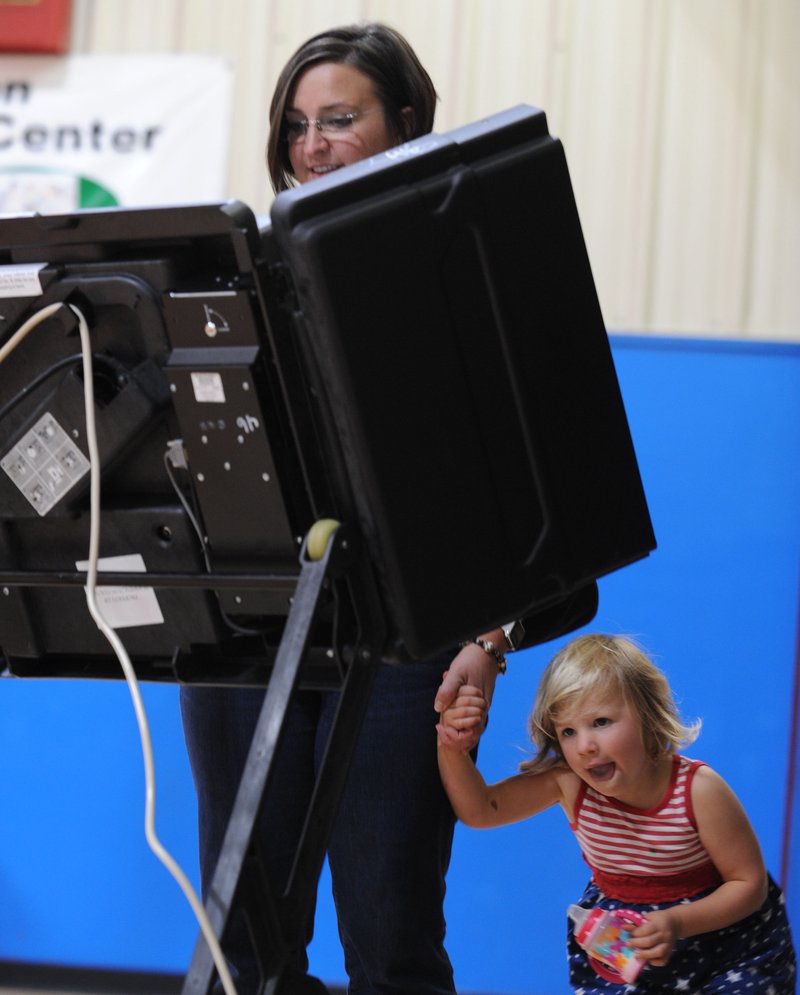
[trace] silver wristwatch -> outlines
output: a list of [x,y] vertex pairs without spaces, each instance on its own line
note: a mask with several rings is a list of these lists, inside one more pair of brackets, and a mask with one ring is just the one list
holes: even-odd
[[516,620],[501,626],[508,646],[508,651],[512,652],[519,649],[525,637],[525,630],[521,621]]

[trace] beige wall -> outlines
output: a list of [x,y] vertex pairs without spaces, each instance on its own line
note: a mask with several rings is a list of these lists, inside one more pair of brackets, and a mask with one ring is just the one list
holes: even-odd
[[441,131],[522,102],[545,109],[551,132],[563,140],[607,325],[614,330],[790,340],[800,340],[800,58],[800,0],[225,0],[75,0],[73,50],[81,52],[218,52],[231,58],[236,78],[228,195],[246,201],[258,214],[267,211],[271,199],[263,165],[267,107],[276,75],[289,54],[309,35],[334,24],[367,19],[386,20],[407,35],[431,73],[441,97],[436,129]]

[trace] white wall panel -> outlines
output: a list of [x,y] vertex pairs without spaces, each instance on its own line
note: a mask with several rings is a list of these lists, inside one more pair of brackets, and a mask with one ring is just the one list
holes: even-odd
[[760,63],[760,83],[755,138],[760,148],[753,180],[754,189],[752,231],[750,250],[750,292],[744,304],[744,324],[758,335],[800,339],[800,60],[797,55],[800,42],[800,3],[769,4],[764,33],[764,55]]
[[664,54],[662,41],[666,6],[661,0],[633,7],[621,3],[600,4],[584,1],[572,37],[575,51],[564,112],[564,128],[554,128],[565,143],[578,204],[607,324],[615,328],[641,328],[650,310],[653,262],[651,238],[658,186],[661,144],[659,121],[662,99]]
[[617,330],[800,340],[800,297],[795,276],[800,268],[800,64],[800,2],[796,0],[227,0],[75,0],[73,48],[89,52],[175,51],[220,53],[230,58],[236,74],[228,194],[246,200],[259,214],[268,210],[271,198],[264,165],[268,102],[280,67],[305,37],[334,24],[370,19],[385,20],[407,35],[430,72],[441,96],[436,125],[440,132],[523,101],[545,108],[551,132],[563,140],[607,325]]
[[648,326],[676,331],[722,333],[740,326],[742,294],[745,286],[751,179],[758,150],[754,140],[755,72],[761,25],[756,6],[744,0],[706,0],[702,3],[672,3],[669,8],[664,112],[662,121],[663,145],[659,187],[655,192],[657,212],[652,233],[655,257],[652,313],[648,317]]

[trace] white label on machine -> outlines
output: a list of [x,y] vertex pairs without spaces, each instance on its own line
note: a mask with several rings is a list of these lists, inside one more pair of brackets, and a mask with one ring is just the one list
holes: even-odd
[[199,403],[225,403],[225,393],[222,379],[219,373],[213,372],[191,372],[191,378],[195,399]]
[[[153,588],[140,586],[99,586],[95,589],[97,604],[108,625],[115,629],[144,625],[163,624],[164,619]],[[145,572],[146,566],[140,553],[100,558],[98,562],[98,572],[106,571],[119,572]],[[77,570],[88,570],[88,561],[81,561],[75,564]]]
[[45,262],[35,264],[13,264],[0,266],[0,298],[30,297],[41,296],[42,288],[38,273],[45,267]]
[[35,424],[0,460],[0,465],[38,514],[43,517],[90,469],[89,461],[75,443],[52,415],[48,411]]

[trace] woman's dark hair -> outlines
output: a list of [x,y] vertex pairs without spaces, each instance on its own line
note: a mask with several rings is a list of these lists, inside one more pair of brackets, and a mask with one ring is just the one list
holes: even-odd
[[[376,94],[382,105],[390,133],[398,144],[432,131],[437,95],[431,79],[406,39],[397,31],[381,23],[369,23],[332,29],[312,37],[298,49],[285,66],[276,84],[269,112],[270,131],[267,146],[267,166],[274,191],[279,192],[293,185],[294,179],[284,135],[286,106],[291,103],[300,76],[312,65],[327,62],[353,66],[372,81]],[[410,126],[401,111],[408,106],[413,112]]]

